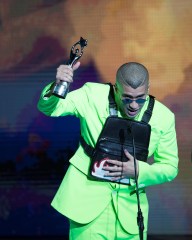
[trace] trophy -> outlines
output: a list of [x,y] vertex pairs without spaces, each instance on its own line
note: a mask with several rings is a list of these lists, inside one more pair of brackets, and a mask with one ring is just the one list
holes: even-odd
[[[87,47],[87,40],[82,38],[79,39],[81,40],[77,42],[72,46],[70,54],[70,58],[67,62],[67,63],[71,68],[75,62],[79,59],[80,59],[83,54],[83,49],[86,45]],[[53,86],[52,94],[56,96],[64,99],[66,96],[69,90],[69,86],[70,84],[69,82],[61,81],[59,82],[61,83],[55,83],[54,88]]]

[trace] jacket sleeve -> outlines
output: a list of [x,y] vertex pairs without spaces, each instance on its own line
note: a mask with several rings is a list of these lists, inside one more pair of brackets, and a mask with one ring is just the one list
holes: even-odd
[[178,151],[176,135],[175,126],[175,118],[173,114],[171,114],[167,125],[165,130],[161,132],[161,135],[156,148],[154,152],[154,163],[152,164],[151,165],[145,162],[139,161],[139,171],[138,184],[140,188],[158,184],[162,184],[162,183],[171,181],[177,176],[178,172]]
[[40,98],[38,102],[37,107],[41,112],[48,116],[56,117],[60,116],[73,115],[77,117],[80,115],[82,110],[84,110],[81,103],[87,100],[85,100],[87,96],[86,95],[83,87],[77,90],[69,92],[64,100],[62,99],[53,95],[49,97],[44,97],[47,92],[50,88],[51,84],[50,84],[44,88],[41,94]]

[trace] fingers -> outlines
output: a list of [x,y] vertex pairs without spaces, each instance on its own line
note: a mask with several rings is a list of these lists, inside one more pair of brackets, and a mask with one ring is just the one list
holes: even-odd
[[106,171],[105,175],[103,175],[107,177],[108,176],[113,177],[122,178],[123,170],[123,163],[115,160],[108,160],[105,162],[113,164],[113,165],[104,166],[102,169]]
[[73,82],[73,72],[79,68],[80,64],[80,62],[78,62],[74,64],[73,67],[71,67],[68,65],[61,65],[57,68],[56,79],[56,83],[59,83],[60,81]]
[[108,172],[110,173],[105,173],[104,176],[109,177],[123,178],[122,172]]
[[123,166],[124,165],[120,166],[114,165],[112,166],[105,166],[101,169],[108,171],[113,172],[122,172]]
[[66,65],[61,65],[57,68],[56,81],[57,83],[61,81],[72,82],[73,80],[73,70],[70,66]]
[[74,67],[72,67],[74,71],[78,69],[80,65],[80,62],[76,62],[73,66]]
[[[127,159],[127,161],[123,162],[121,161],[108,159],[106,160],[106,164],[102,169],[106,171],[105,176],[110,177],[117,179],[124,178],[134,178],[135,176],[135,168],[134,159],[132,155],[125,149],[124,152]],[[138,167],[138,163],[137,165],[137,176],[139,171]],[[138,161],[137,159],[136,161]]]
[[129,153],[127,149],[124,149],[125,156],[129,159],[127,160],[133,160],[133,156]]
[[122,166],[123,162],[116,160],[107,159],[106,162],[107,163],[118,166]]

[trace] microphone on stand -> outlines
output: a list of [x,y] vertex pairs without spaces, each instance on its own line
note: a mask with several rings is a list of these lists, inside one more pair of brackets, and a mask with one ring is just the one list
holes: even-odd
[[138,208],[137,219],[137,223],[139,230],[139,234],[140,240],[143,240],[144,223],[144,219],[140,206],[140,201],[139,192],[137,171],[137,166],[135,150],[134,133],[133,129],[133,125],[131,125],[129,129],[128,127],[128,134],[130,134],[132,138],[133,153],[134,163],[134,172],[135,178],[136,188],[135,192],[136,190],[137,202]]

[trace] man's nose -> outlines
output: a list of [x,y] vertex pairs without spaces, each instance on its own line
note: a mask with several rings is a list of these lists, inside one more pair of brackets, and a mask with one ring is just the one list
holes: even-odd
[[138,103],[134,100],[132,100],[131,104],[130,102],[130,107],[134,109],[136,109],[138,107]]

